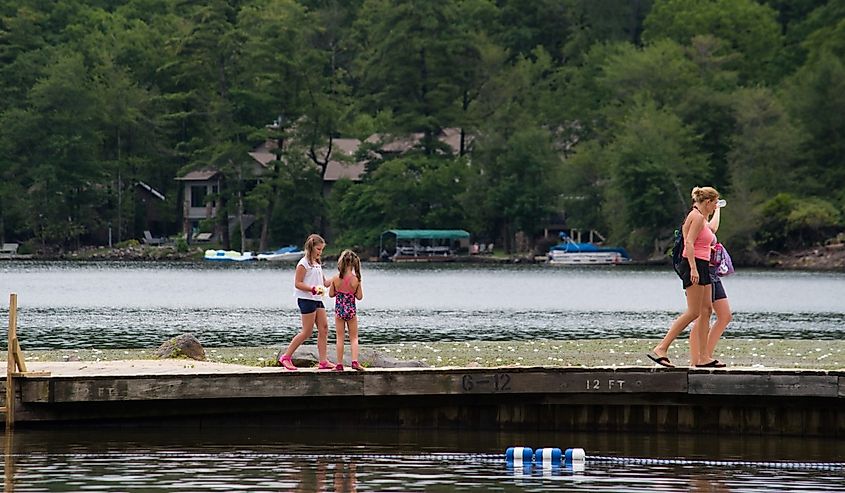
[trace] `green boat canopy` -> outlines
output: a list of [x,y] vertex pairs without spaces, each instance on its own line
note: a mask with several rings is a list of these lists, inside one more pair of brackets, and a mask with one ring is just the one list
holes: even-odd
[[464,230],[432,230],[428,229],[422,230],[397,230],[389,230],[382,233],[382,236],[389,234],[394,234],[398,240],[415,239],[457,239],[468,238],[470,237],[470,233]]

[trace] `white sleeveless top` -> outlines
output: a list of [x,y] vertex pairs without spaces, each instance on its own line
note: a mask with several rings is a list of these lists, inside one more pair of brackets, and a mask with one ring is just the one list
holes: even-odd
[[[322,266],[319,264],[311,265],[308,263],[307,256],[303,256],[298,262],[297,267],[301,265],[305,268],[305,275],[303,281],[306,284],[310,286],[322,286],[324,281],[322,270]],[[317,301],[322,301],[323,297],[318,294],[314,295],[309,291],[305,291],[295,288],[295,297],[301,299],[307,299]]]

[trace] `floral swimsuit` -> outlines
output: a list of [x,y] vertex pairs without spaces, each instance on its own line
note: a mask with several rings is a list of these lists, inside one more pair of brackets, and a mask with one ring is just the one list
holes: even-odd
[[342,280],[341,288],[336,290],[335,305],[335,313],[337,317],[345,321],[350,320],[356,316],[357,312],[355,297],[355,292],[350,292],[352,275],[349,275]]

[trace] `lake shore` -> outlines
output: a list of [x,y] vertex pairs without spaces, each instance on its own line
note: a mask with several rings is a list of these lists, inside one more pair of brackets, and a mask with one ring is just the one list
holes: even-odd
[[[69,261],[173,261],[198,262],[203,260],[204,249],[217,247],[209,244],[193,245],[186,251],[179,251],[173,243],[160,246],[132,245],[120,248],[96,247],[84,247],[77,251],[60,253],[49,255],[28,255],[20,260],[48,261],[52,260]],[[758,265],[736,265],[741,268],[764,267],[787,270],[818,271],[845,271],[845,243],[835,243],[828,245],[782,253],[773,252]],[[463,256],[455,260],[455,263],[488,263],[497,264],[520,263],[543,263],[544,256],[535,257],[527,255],[500,256]],[[662,263],[660,259],[653,259],[634,263],[638,265],[646,264],[657,265]],[[326,260],[332,260],[332,255],[327,255]],[[668,267],[668,256],[665,263]]]
[[[591,339],[587,340],[485,341],[453,342],[416,342],[370,345],[365,347],[396,359],[419,361],[431,367],[468,367],[539,366],[564,367],[654,366],[645,354],[659,341],[650,339]],[[735,339],[723,339],[717,348],[716,356],[730,367],[759,368],[841,370],[845,368],[845,340]],[[26,361],[108,361],[156,359],[154,349],[80,349],[24,351]],[[207,361],[255,366],[276,366],[275,356],[283,346],[206,348]],[[675,365],[684,367],[688,362],[688,338],[677,339],[669,355]],[[334,345],[331,341],[329,347],[330,357],[334,352]]]

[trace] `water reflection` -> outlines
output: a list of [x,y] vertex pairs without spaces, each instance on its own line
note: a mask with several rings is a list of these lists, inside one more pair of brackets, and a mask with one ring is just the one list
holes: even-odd
[[6,429],[4,435],[4,492],[13,492],[15,483],[14,479],[15,475],[15,467],[14,456],[15,452],[13,446],[13,431],[10,429]]
[[[687,464],[589,462],[592,454],[622,456],[726,459],[813,460],[842,460],[843,453],[832,440],[806,438],[667,435],[564,433],[493,433],[434,430],[350,430],[277,429],[246,425],[242,428],[143,427],[127,429],[83,424],[80,429],[18,430],[15,447],[6,442],[6,491],[147,491],[198,491],[305,492],[324,491],[347,492],[394,491],[606,491],[629,490],[674,491],[845,491],[842,468],[833,471],[734,465],[706,466],[699,461]],[[588,462],[583,470],[534,467],[509,469],[504,465],[504,444],[580,444],[588,449]]]

